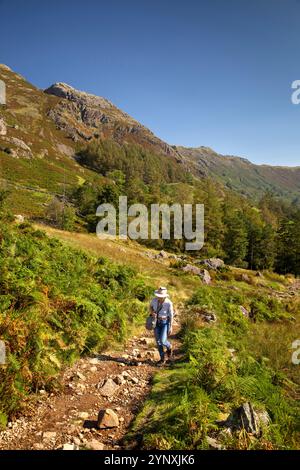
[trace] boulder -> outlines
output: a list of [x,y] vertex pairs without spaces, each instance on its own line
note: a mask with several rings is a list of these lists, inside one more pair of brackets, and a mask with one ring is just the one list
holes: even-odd
[[216,270],[223,268],[225,265],[224,261],[222,259],[218,258],[209,258],[211,259],[206,259],[199,262],[202,264],[203,264],[209,268],[209,269]]
[[9,140],[12,144],[22,151],[26,152],[24,153],[21,152],[22,155],[27,155],[32,156],[32,153],[30,147],[22,140],[18,138],[12,137]]
[[115,393],[118,388],[118,386],[115,381],[111,379],[107,379],[104,385],[100,388],[100,392],[102,396],[108,397],[112,397]]
[[246,402],[232,412],[228,418],[223,424],[225,427],[229,428],[233,431],[238,431],[243,429],[247,432],[257,437],[261,435],[262,431],[262,427],[266,427],[270,422],[270,417],[266,411],[256,411],[250,402]]
[[211,277],[208,271],[204,269],[205,270],[201,271],[200,276],[202,280],[203,283],[207,285],[211,284]]
[[198,275],[200,276],[202,272],[203,271],[199,268],[190,264],[188,264],[182,268],[182,271],[196,275]]
[[100,410],[98,417],[98,420],[97,425],[98,429],[102,429],[118,427],[119,425],[119,420],[118,416],[113,410],[108,408],[109,409]]

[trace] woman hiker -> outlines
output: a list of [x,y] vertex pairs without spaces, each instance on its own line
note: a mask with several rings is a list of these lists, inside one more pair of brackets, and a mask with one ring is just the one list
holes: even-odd
[[155,337],[159,352],[160,356],[160,360],[157,364],[163,364],[165,361],[165,357],[164,346],[167,350],[166,353],[168,358],[170,359],[172,354],[172,347],[168,339],[168,335],[172,334],[173,315],[174,317],[173,305],[170,299],[166,287],[161,287],[154,292],[155,296],[152,300],[150,304],[150,315],[156,318],[157,322],[154,331]]

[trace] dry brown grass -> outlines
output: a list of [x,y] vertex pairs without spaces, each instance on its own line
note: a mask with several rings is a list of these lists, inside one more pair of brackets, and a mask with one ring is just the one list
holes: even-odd
[[36,224],[36,227],[46,232],[48,236],[57,238],[74,247],[81,249],[99,257],[103,256],[115,262],[132,266],[138,273],[142,274],[145,280],[154,285],[166,285],[170,291],[175,302],[181,302],[187,299],[195,288],[201,286],[201,282],[198,277],[184,274],[180,275],[174,270],[170,268],[168,262],[160,262],[147,257],[146,253],[150,251],[136,242],[129,240],[116,240],[110,239],[102,240],[98,239],[96,235],[92,234],[63,231],[46,225]]

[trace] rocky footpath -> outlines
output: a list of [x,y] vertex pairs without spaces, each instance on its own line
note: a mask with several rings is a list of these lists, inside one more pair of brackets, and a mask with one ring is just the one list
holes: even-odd
[[0,433],[0,450],[18,449],[35,450],[75,450],[84,449],[89,450],[122,449],[122,440],[131,422],[150,390],[153,375],[157,370],[156,364],[159,358],[151,332],[149,336],[132,338],[122,353],[107,351],[103,354],[81,359],[73,366],[64,371],[60,380],[61,390],[56,393],[49,393],[45,390],[39,390],[33,402],[24,415],[9,423],[7,429]]

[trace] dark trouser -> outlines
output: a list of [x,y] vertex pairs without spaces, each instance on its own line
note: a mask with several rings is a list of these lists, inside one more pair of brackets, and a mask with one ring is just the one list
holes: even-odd
[[168,348],[166,349],[171,349],[171,345],[167,338],[168,334],[169,324],[168,320],[167,322],[162,321],[164,322],[157,322],[157,324],[154,330],[155,338],[157,343],[158,349],[161,359],[162,360],[164,360],[164,347]]

